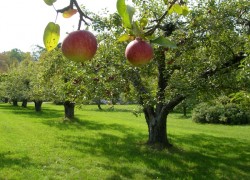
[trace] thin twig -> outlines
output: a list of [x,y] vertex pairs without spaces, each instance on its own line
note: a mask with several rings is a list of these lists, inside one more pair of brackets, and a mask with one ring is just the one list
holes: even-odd
[[169,11],[176,2],[178,0],[173,0],[170,5],[167,11],[158,19],[158,23],[151,29],[144,33],[146,34],[143,35],[148,36],[152,35],[155,31],[160,25],[164,18],[165,18]]

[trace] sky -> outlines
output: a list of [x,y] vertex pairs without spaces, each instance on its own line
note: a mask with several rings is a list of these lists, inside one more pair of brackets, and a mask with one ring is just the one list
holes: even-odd
[[[38,45],[44,47],[43,42],[43,33],[46,26],[49,22],[55,22],[56,16],[56,12],[53,7],[45,4],[43,0],[1,0],[0,3],[1,10],[0,13],[0,52],[9,51],[15,48],[19,49],[24,52],[30,52],[34,49],[35,45]],[[107,8],[111,12],[116,12],[116,0],[78,0],[79,5],[82,4],[88,9],[94,12],[100,12],[103,8]],[[59,14],[56,23],[60,25],[61,29],[61,33],[60,42],[65,38],[66,32],[70,32],[77,29],[78,23],[78,16],[77,14],[70,18],[69,19],[63,18],[61,14]],[[54,4],[56,9],[61,9],[69,4],[69,0],[56,0],[58,1]]]

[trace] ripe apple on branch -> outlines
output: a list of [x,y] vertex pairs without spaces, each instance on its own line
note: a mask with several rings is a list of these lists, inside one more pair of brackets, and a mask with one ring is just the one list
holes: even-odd
[[127,46],[125,51],[125,55],[127,59],[132,65],[137,66],[143,65],[149,63],[153,58],[153,51],[152,44],[162,46],[165,48],[175,48],[177,47],[176,43],[165,37],[163,35],[156,38],[152,36],[157,29],[161,27],[161,23],[166,16],[172,13],[176,13],[180,15],[187,15],[188,9],[186,5],[180,0],[176,0],[168,1],[164,0],[164,2],[168,7],[164,14],[158,19],[153,22],[157,22],[153,26],[147,27],[148,23],[148,20],[146,16],[142,16],[142,18],[138,20],[133,20],[133,16],[135,13],[135,8],[129,5],[126,5],[125,0],[117,0],[117,10],[122,20],[123,27],[125,28],[125,34],[122,34],[118,40],[119,41],[126,41],[130,40],[132,35],[137,38],[130,42]]
[[[78,12],[79,13],[79,17],[78,30],[70,33],[69,34],[64,40],[62,44],[62,52],[67,59],[78,62],[83,62],[89,60],[93,58],[97,50],[97,41],[95,36],[90,32],[86,30],[80,30],[81,26],[82,21],[83,22],[87,25],[89,25],[86,20],[87,19],[93,21],[93,19],[86,15],[83,11],[78,4],[76,0],[70,0],[70,4],[64,8],[62,9],[56,10],[57,14],[62,13],[64,18],[68,18],[72,16]],[[50,22],[45,29],[44,34],[44,42],[45,46],[48,51],[52,50],[56,47],[57,47],[60,35],[60,27],[57,23]],[[55,1],[57,0],[44,0],[45,3],[50,6],[54,6]]]

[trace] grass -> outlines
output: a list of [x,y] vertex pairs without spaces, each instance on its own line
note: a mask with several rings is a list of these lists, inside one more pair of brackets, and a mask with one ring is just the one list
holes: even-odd
[[157,151],[146,146],[145,143],[147,139],[147,128],[143,115],[136,117],[131,112],[137,106],[115,106],[115,111],[108,111],[106,106],[103,111],[97,110],[97,106],[83,106],[82,110],[76,109],[76,115],[78,121],[71,123],[62,121],[63,117],[63,107],[50,104],[43,104],[43,111],[39,113],[34,112],[33,104],[29,104],[28,108],[24,109],[20,107],[13,107],[9,104],[0,104],[0,179],[231,179],[250,179],[250,125],[240,126],[206,125],[193,123],[190,118],[184,118],[179,114],[170,114],[168,121],[168,131],[170,140],[174,144],[174,148],[167,150]]

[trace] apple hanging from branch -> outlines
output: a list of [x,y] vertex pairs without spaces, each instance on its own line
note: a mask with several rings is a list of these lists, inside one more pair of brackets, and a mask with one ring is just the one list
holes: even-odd
[[97,41],[94,35],[90,32],[86,30],[80,30],[72,32],[64,39],[64,40],[62,44],[62,54],[70,60],[78,62],[82,62],[87,61],[93,58],[97,50]]
[[137,66],[146,64],[152,60],[153,56],[153,49],[150,44],[140,38],[136,38],[136,39],[130,42],[127,46],[125,51],[125,55],[127,59],[132,65]]
[[[167,37],[161,35],[155,38],[154,34],[157,29],[161,27],[161,24],[167,15],[174,13],[185,16],[188,14],[188,7],[184,4],[180,2],[178,4],[178,0],[174,0],[170,2],[168,1],[163,1],[168,7],[166,11],[161,15],[159,19],[155,20],[156,23],[152,26],[147,26],[149,21],[146,14],[142,14],[142,16],[135,16],[141,18],[134,21],[133,16],[135,13],[135,8],[129,5],[127,5],[125,0],[118,0],[116,5],[118,13],[122,20],[122,24],[126,32],[119,37],[117,41],[127,41],[131,40],[131,36],[138,38],[130,42],[127,46],[125,51],[125,55],[127,59],[132,65],[137,66],[143,65],[149,63],[153,58],[153,50],[151,44],[153,44],[167,48],[177,48],[177,44]],[[145,41],[150,41],[150,45],[148,42]]]
[[[89,26],[88,22],[86,20],[94,21],[93,20],[93,19],[86,14],[78,4],[77,0],[71,0],[69,1],[69,5],[61,9],[56,9],[54,5],[54,3],[58,0],[44,0],[45,3],[50,6],[53,6],[57,13],[62,13],[64,18],[69,18],[75,14],[78,13],[80,16],[78,26],[78,30],[71,33],[66,37],[62,44],[62,51],[65,56],[69,59],[77,62],[81,62],[92,59],[96,52],[97,48],[97,41],[95,37],[91,32],[83,30],[80,30],[83,21],[85,25]],[[44,44],[47,50],[50,51],[57,47],[58,47],[58,43],[60,38],[60,25],[55,22],[49,22],[44,31],[44,34],[43,38]],[[57,21],[57,17],[56,15],[56,19]]]

